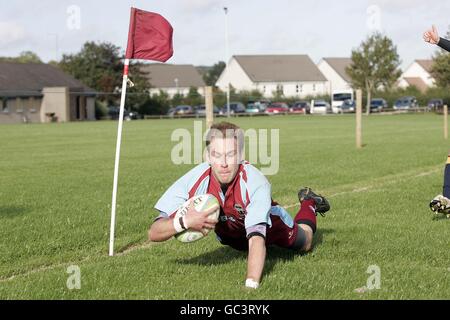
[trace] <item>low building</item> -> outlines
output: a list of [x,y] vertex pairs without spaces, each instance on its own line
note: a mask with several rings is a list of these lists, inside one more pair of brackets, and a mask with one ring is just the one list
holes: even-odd
[[27,63],[23,64],[17,63],[1,62],[0,67],[0,123],[38,123],[95,120],[95,101],[96,93],[91,89],[56,67],[47,64]]
[[196,88],[198,93],[204,97],[204,91],[205,83],[198,71],[193,65],[154,64],[146,64],[141,67],[141,71],[145,74],[151,87],[150,91],[150,95],[157,94],[162,91],[168,94],[172,99],[175,95],[179,94],[187,96],[191,88]]
[[327,90],[327,80],[310,58],[306,55],[237,55],[232,57],[228,66],[222,73],[216,84],[223,91],[227,90],[228,82],[232,87],[238,91],[248,91],[257,90],[268,98],[278,95],[289,97],[296,97],[300,98],[308,96],[313,96],[326,94]]
[[431,69],[433,64],[433,60],[419,59],[413,62],[403,73],[400,78],[398,82],[398,87],[405,88],[410,86],[414,86],[422,92],[424,92],[429,88],[435,86],[435,80],[431,73]]
[[323,58],[318,64],[319,69],[328,81],[328,86],[327,91],[330,95],[333,91],[342,90],[351,90],[352,88],[351,78],[345,70],[350,66],[352,62],[351,58]]

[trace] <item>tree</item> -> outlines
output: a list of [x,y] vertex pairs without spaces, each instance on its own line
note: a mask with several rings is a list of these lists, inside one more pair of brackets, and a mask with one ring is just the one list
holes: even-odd
[[368,115],[370,111],[371,93],[382,86],[386,91],[390,89],[401,75],[399,67],[400,61],[396,46],[395,47],[391,39],[379,33],[376,33],[371,35],[361,44],[359,48],[352,51],[352,63],[346,70],[352,80],[353,87],[364,90],[367,97],[367,102],[366,109]]
[[[106,100],[110,103],[117,103],[118,97],[117,93],[120,93],[122,85],[123,63],[124,58],[119,47],[107,42],[103,43],[86,42],[80,52],[75,54],[64,55],[59,65],[62,70],[70,74],[84,84],[100,92],[105,93],[100,100]],[[127,100],[127,106],[131,109],[136,109],[146,97],[138,93],[145,93],[148,86],[143,74],[139,67],[141,65],[132,63],[130,66],[130,76],[135,85],[134,87],[128,89]]]
[[207,86],[215,86],[217,81],[222,73],[226,66],[225,62],[221,61],[217,63],[209,70],[203,75],[203,79]]
[[170,100],[168,94],[165,92],[160,90],[159,94],[155,94],[150,97],[150,95],[147,95],[145,100],[141,104],[138,110],[142,115],[164,115],[168,112],[170,104]]
[[110,43],[104,43],[86,42],[80,52],[75,54],[63,55],[60,65],[61,69],[79,80],[86,85],[98,91],[111,93],[121,86],[122,79],[121,75],[123,70],[123,64],[121,60],[120,48]]
[[39,57],[38,55],[31,51],[24,51],[17,57],[0,57],[0,62],[5,62],[24,63],[42,63],[42,61]]
[[205,104],[205,100],[204,99],[198,92],[198,88],[194,87],[190,87],[189,92],[186,98],[186,102],[188,105],[195,106]]
[[[433,56],[433,63],[431,73],[436,80],[436,84],[439,88],[443,88],[450,89],[450,54],[441,49]],[[450,29],[447,33],[447,38],[450,38]]]
[[441,52],[436,54],[433,58],[433,63],[431,71],[432,75],[435,79],[437,87],[450,89],[450,54]]

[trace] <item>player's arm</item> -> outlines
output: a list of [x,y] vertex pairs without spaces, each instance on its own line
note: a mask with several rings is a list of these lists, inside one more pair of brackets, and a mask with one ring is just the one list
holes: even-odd
[[442,38],[441,37],[437,45],[443,49],[449,52],[450,52],[450,41],[446,39]]
[[162,242],[167,240],[179,233],[189,229],[202,232],[204,228],[210,229],[214,229],[216,222],[208,219],[209,215],[217,209],[212,207],[210,210],[203,212],[197,212],[191,202],[188,210],[185,216],[175,220],[174,217],[161,217],[153,223],[148,232],[148,237],[151,242]]
[[264,267],[266,255],[266,251],[265,238],[261,236],[254,236],[249,239],[249,245],[248,262],[247,275],[246,286],[252,288],[256,289],[259,285],[262,275]]
[[249,245],[248,259],[247,274],[246,286],[254,289],[258,288],[262,275],[264,267],[266,255],[266,247],[265,243],[266,231],[266,224],[261,224],[254,226],[247,229]]
[[151,226],[148,232],[148,237],[150,241],[155,242],[162,242],[167,240],[171,238],[177,234],[178,233],[175,228],[174,223],[174,218],[160,218],[154,222]]
[[[266,181],[262,182],[253,189],[249,183],[250,195],[250,202],[246,209],[247,211],[245,222],[247,237],[249,246],[246,287],[257,289],[261,280],[265,262],[266,254],[266,245],[265,245],[267,229],[271,224],[270,216],[271,204],[271,185]],[[252,181],[251,176],[249,176],[249,181]]]
[[429,43],[437,45],[443,49],[450,52],[450,41],[439,36],[438,32],[435,26],[433,24],[432,28],[426,31],[423,36],[424,40]]

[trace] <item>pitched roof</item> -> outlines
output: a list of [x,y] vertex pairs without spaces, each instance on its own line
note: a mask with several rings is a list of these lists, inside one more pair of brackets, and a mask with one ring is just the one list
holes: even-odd
[[347,82],[351,82],[351,77],[347,74],[346,69],[346,68],[352,64],[352,62],[351,58],[323,58],[341,77],[342,78]]
[[308,55],[238,55],[234,57],[249,77],[254,82],[279,82],[302,81],[327,81],[324,76],[313,62]]
[[86,86],[71,76],[54,66],[48,64],[30,63],[22,63],[0,62],[0,94],[7,95],[11,95],[13,92],[16,95],[35,95],[41,92],[44,87],[68,87],[79,91],[94,92],[94,90]]
[[[152,87],[157,88],[173,88],[178,86],[182,88],[193,87],[204,87],[205,83],[196,68],[192,65],[183,65],[161,64],[146,64],[141,67],[141,71],[145,73]],[[179,82],[175,82],[177,78]]]
[[410,86],[414,86],[422,92],[425,92],[428,88],[427,84],[419,77],[405,77],[404,79],[408,84]]
[[418,59],[414,61],[419,64],[423,69],[429,73],[431,72],[431,69],[433,64],[433,60],[427,59]]

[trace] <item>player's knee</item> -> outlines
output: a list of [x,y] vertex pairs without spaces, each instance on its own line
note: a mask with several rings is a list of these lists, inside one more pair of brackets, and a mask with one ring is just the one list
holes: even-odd
[[303,225],[299,225],[298,231],[297,232],[297,236],[294,243],[291,249],[298,250],[301,252],[307,252],[311,250],[312,250],[313,236],[313,231],[309,226]]
[[152,231],[150,227],[147,233],[148,237],[148,240],[152,242],[154,241]]
[[307,252],[311,251],[312,249],[312,235],[311,238],[308,237],[302,250],[302,251]]
[[303,245],[302,251],[307,252],[311,251],[313,246],[313,233],[312,229],[308,228],[302,228],[304,233],[305,238],[304,243],[304,247]]

